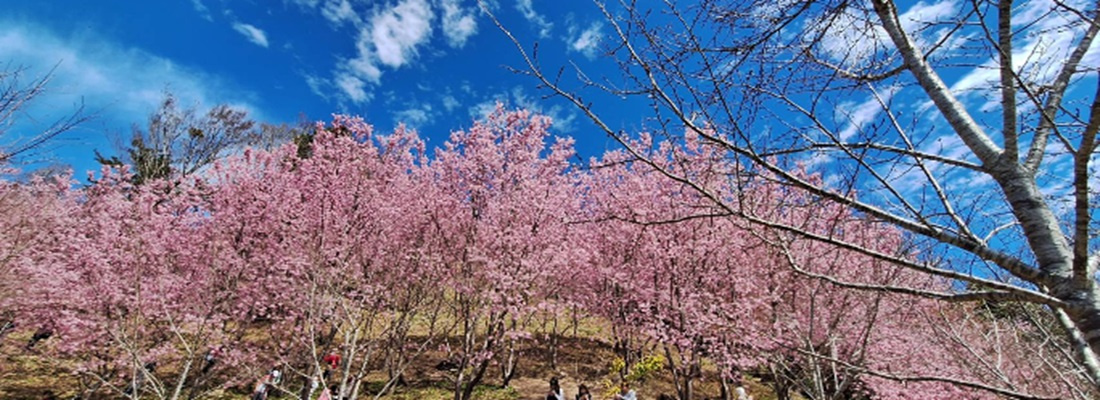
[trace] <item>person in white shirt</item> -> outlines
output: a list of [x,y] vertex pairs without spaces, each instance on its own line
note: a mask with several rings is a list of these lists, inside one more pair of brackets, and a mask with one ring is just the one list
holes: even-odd
[[737,377],[734,382],[736,387],[734,390],[735,400],[753,400],[752,396],[749,395],[743,385],[743,380],[739,377]]
[[624,380],[620,385],[620,393],[615,394],[614,400],[637,400],[637,396],[636,392],[629,387],[629,383]]

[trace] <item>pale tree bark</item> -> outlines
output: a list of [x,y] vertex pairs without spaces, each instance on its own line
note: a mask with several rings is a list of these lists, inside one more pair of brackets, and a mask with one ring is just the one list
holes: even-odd
[[[932,292],[918,288],[863,284],[805,271],[801,273],[851,289],[889,292],[955,302],[1033,303],[1065,325],[1065,348],[1096,389],[1100,389],[1100,295],[1096,283],[1096,191],[1089,165],[1097,150],[1096,135],[1100,125],[1100,90],[1070,90],[1096,80],[1080,79],[1097,68],[1088,62],[1100,25],[1097,1],[1014,2],[1010,1],[933,2],[950,10],[944,13],[914,12],[919,7],[894,2],[705,0],[695,5],[666,0],[659,6],[622,1],[612,4],[595,1],[609,25],[604,44],[607,57],[618,61],[621,73],[612,77],[592,77],[580,65],[546,66],[497,19],[497,27],[514,42],[524,65],[517,72],[531,76],[547,91],[575,107],[637,160],[701,194],[724,213],[761,227],[820,242],[969,287],[955,292]],[[751,212],[738,194],[717,193],[692,177],[675,173],[629,133],[613,128],[597,98],[635,98],[640,110],[653,116],[644,130],[682,142],[688,134],[726,151],[731,162],[741,169],[729,178],[739,185],[764,177],[908,232],[923,251],[945,255],[936,260],[886,254]],[[997,392],[1012,397],[1031,399],[1032,395],[979,382],[964,382],[945,377],[918,377],[867,371],[869,375],[905,381],[931,380]],[[993,70],[982,85],[963,86],[963,79]],[[1044,44],[1056,30],[1058,43],[1068,43],[1063,52]],[[850,112],[852,100],[866,100],[868,113]],[[816,165],[824,180],[807,179],[803,171]],[[978,90],[992,91],[985,106],[970,93]],[[918,108],[890,96],[899,93]],[[960,184],[960,175],[977,186]],[[561,73],[571,67],[575,76]]]
[[[933,68],[924,60],[924,56],[900,26],[897,9],[891,1],[875,0],[875,11],[911,72],[959,137],[981,161],[985,170],[999,185],[1016,219],[1022,227],[1031,251],[1035,256],[1040,273],[1029,282],[1050,288],[1050,293],[1066,302],[1065,311],[1084,333],[1084,339],[1088,342],[1094,356],[1100,353],[1100,297],[1093,278],[1084,270],[1074,271],[1073,266],[1075,258],[1054,214],[1034,178],[1033,173],[1020,163],[1014,150],[1002,150],[994,144],[988,135],[974,122],[966,108],[958,101]],[[1006,142],[1015,146],[1014,132],[1008,135],[1007,130],[1014,129],[1015,96],[1006,95],[1002,104],[1005,108],[1005,119],[1013,119],[1006,127]],[[1085,36],[1078,46],[1078,52],[1083,58],[1084,50],[1089,48],[1100,23],[1093,19]],[[1011,60],[1001,66],[1002,82],[1011,82]],[[1011,54],[1011,36],[1001,41],[1000,54]],[[1091,152],[1075,161],[1075,168],[1086,169]],[[1078,176],[1074,184],[1087,192],[1088,176]],[[1007,9],[1011,7],[1010,2],[1005,2],[1001,14],[1002,21],[1010,20]],[[1086,231],[1084,236],[1077,236],[1073,239],[1081,246],[1087,247],[1088,239]],[[1082,137],[1082,144],[1092,147],[1088,133]],[[1043,111],[1042,120],[1053,120],[1055,116]],[[1007,94],[1014,90],[1002,90]]]

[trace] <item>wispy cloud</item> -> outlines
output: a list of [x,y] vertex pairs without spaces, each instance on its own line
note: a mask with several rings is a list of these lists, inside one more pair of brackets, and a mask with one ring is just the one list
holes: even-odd
[[579,52],[589,59],[594,59],[597,54],[600,43],[600,35],[603,24],[599,21],[592,23],[588,28],[578,32],[578,28],[574,26],[570,26],[567,42],[570,51]]
[[559,105],[546,106],[545,102],[540,102],[533,98],[520,86],[516,86],[510,91],[485,100],[470,107],[468,111],[471,117],[477,119],[485,117],[495,109],[497,102],[502,103],[507,107],[517,107],[550,117],[553,123],[551,128],[557,132],[568,133],[572,132],[577,128],[576,124],[577,114],[572,108],[566,108]]
[[298,6],[306,9],[310,9],[315,8],[319,3],[320,5],[320,0],[286,0],[287,2],[298,5]]
[[[226,102],[247,110],[254,117],[261,120],[267,117],[255,105],[256,97],[233,82],[183,65],[140,49],[122,46],[86,30],[69,36],[61,36],[46,27],[24,21],[0,19],[0,48],[4,49],[5,58],[14,64],[27,67],[30,76],[43,74],[56,65],[52,78],[46,92],[26,109],[27,117],[19,119],[24,125],[15,128],[13,132],[42,129],[38,124],[53,121],[62,113],[81,103],[97,117],[74,134],[86,134],[79,139],[84,146],[81,151],[90,153],[89,147],[107,150],[112,149],[103,132],[124,133],[132,123],[142,123],[162,99],[165,90],[169,90],[185,104],[212,105]],[[77,158],[91,160],[90,154],[81,153]],[[78,173],[92,165],[76,165]]]
[[323,78],[312,74],[303,74],[307,85],[310,89],[312,93],[324,99],[328,100],[330,98],[329,81]]
[[[1027,2],[1015,19],[1014,24],[1021,28],[1027,26],[1027,32],[1019,32],[1015,35],[1018,39],[1013,56],[1014,68],[1021,79],[1032,83],[1045,84],[1054,78],[1062,64],[1073,50],[1087,26],[1075,15],[1065,11],[1058,5],[1049,0]],[[1000,90],[998,60],[990,59],[968,73],[951,86],[953,92],[964,95],[970,93],[981,94]],[[1100,65],[1100,41],[1094,41],[1080,65]],[[998,96],[989,96],[990,100],[982,106],[981,111],[988,111],[1000,107]],[[1071,8],[1082,4],[1066,4]],[[1048,62],[1055,59],[1060,62]]]
[[238,22],[233,24],[233,29],[245,36],[251,42],[262,47],[267,48],[269,45],[266,33],[262,30],[252,25]]
[[456,48],[460,48],[464,46],[468,38],[477,32],[477,26],[473,11],[464,9],[459,5],[458,0],[442,0],[441,5],[443,12],[443,31],[450,46]]
[[842,103],[836,107],[837,118],[843,127],[838,134],[838,139],[842,142],[847,142],[855,136],[863,129],[864,125],[874,122],[884,111],[882,103],[889,104],[892,97],[902,89],[898,86],[893,86],[879,92],[881,99],[877,99],[871,96],[862,102],[857,104],[853,102]]
[[387,66],[394,68],[401,67],[417,55],[417,46],[427,41],[431,33],[431,21],[434,15],[426,0],[407,0],[390,9],[382,12],[372,17],[370,25],[370,38],[378,61]]
[[431,23],[435,15],[426,0],[405,0],[392,7],[377,11],[368,22],[359,28],[359,35],[356,43],[357,55],[338,67],[334,79],[335,85],[342,90],[347,97],[356,103],[368,100],[367,85],[380,83],[382,72],[381,67],[399,68],[411,62],[418,54],[418,47],[428,42],[432,31]]
[[348,0],[328,0],[323,6],[321,10],[322,16],[337,26],[341,25],[346,22],[354,24],[361,24],[361,19]]
[[461,104],[454,96],[449,94],[446,94],[441,96],[440,100],[444,108],[447,112],[451,112],[459,107]]
[[208,21],[213,21],[212,15],[209,10],[201,0],[192,0],[193,7],[198,14],[204,19]]
[[[311,88],[324,88],[335,90],[337,100],[358,103],[369,101],[374,97],[372,91],[380,85],[385,71],[404,68],[415,63],[422,52],[431,45],[433,33],[438,29],[447,45],[455,49],[464,47],[470,38],[477,33],[477,7],[464,6],[463,0],[400,0],[370,7],[369,11],[362,10],[362,2],[354,0],[283,0],[304,9],[318,12],[337,29],[350,25],[355,39],[355,54],[340,58],[333,70],[332,78],[306,77]],[[488,7],[494,7],[494,0],[485,0]],[[440,54],[436,49],[429,54]]]
[[354,102],[363,102],[368,100],[372,97],[370,95],[366,90],[366,82],[359,78],[348,73],[339,73],[335,79],[335,85]]
[[[816,50],[824,57],[837,64],[853,70],[867,67],[877,57],[888,55],[894,47],[887,33],[871,10],[864,7],[850,6],[837,11],[836,15],[829,14],[809,23],[803,35],[805,42],[816,41]],[[959,0],[940,0],[929,3],[921,1],[906,9],[898,18],[903,29],[912,35],[918,47],[928,48],[940,38],[936,36],[948,34],[948,29],[932,30],[928,29],[929,23],[948,19],[959,12]],[[955,40],[936,50],[942,54],[963,43]]]
[[393,118],[395,124],[404,124],[409,127],[415,129],[422,127],[431,123],[434,119],[434,110],[430,103],[424,102],[424,103],[395,112]]
[[533,0],[517,0],[516,8],[528,22],[532,24],[532,28],[543,38],[548,37],[552,28],[553,24],[546,19],[545,17],[534,10]]

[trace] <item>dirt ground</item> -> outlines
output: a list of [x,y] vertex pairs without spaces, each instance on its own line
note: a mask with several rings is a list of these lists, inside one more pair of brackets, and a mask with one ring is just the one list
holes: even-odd
[[[508,388],[501,388],[501,370],[499,365],[490,366],[482,383],[475,391],[475,399],[491,400],[544,399],[549,389],[548,382],[551,377],[558,377],[568,399],[574,397],[580,384],[586,384],[597,398],[608,391],[615,380],[611,370],[611,363],[615,358],[611,345],[603,341],[569,335],[561,337],[557,370],[551,369],[549,346],[532,339],[521,342],[517,351],[517,371]],[[20,334],[6,336],[0,344],[0,399],[47,399],[54,395],[56,399],[70,398],[76,394],[79,384],[73,375],[64,371],[64,366],[47,360],[36,350],[25,350]],[[446,355],[439,352],[427,352],[417,359],[406,373],[407,386],[396,387],[392,395],[383,397],[392,400],[414,399],[437,400],[449,400],[453,398],[450,389],[451,372],[436,370],[436,366]],[[671,394],[675,392],[670,373],[665,369],[655,373],[648,379],[634,385],[640,399],[654,399],[662,393]],[[705,370],[705,376],[696,386],[697,399],[718,398],[719,384],[713,372]],[[749,390],[757,400],[775,399],[775,395],[757,380],[750,377],[747,381]],[[247,399],[247,387],[237,387],[215,393],[214,399]],[[364,386],[368,388],[381,388],[386,378],[381,372],[368,376]],[[297,394],[297,382],[287,379],[288,390]],[[278,399],[291,399],[287,396]]]

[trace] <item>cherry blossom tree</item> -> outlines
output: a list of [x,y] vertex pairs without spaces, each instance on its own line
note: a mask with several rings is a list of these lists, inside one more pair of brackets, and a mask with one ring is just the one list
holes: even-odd
[[151,395],[157,398],[176,399],[186,396],[184,390],[202,368],[204,354],[216,344],[225,343],[231,349],[223,356],[227,361],[242,355],[231,343],[240,336],[239,325],[230,324],[234,304],[228,301],[229,294],[216,285],[229,271],[219,269],[218,252],[205,247],[203,201],[195,185],[181,185],[174,191],[164,191],[164,181],[143,189],[130,186],[125,175],[107,170],[97,184],[79,192],[67,188],[73,182],[63,181],[53,193],[39,193],[43,204],[56,203],[60,207],[56,225],[45,232],[43,242],[24,257],[16,268],[30,284],[13,298],[19,319],[41,325],[56,337],[50,350],[77,361],[76,373],[96,380],[91,394],[105,391],[130,398]]
[[[493,363],[502,365],[504,385],[517,370],[516,343],[530,335],[532,322],[574,306],[611,324],[613,345],[628,367],[644,352],[662,352],[680,399],[693,400],[706,363],[718,365],[724,380],[747,370],[769,376],[781,399],[796,392],[808,398],[988,398],[1091,398],[1097,392],[1054,318],[1044,308],[1012,308],[976,293],[983,302],[957,301],[967,292],[950,278],[922,272],[921,244],[895,225],[790,184],[778,173],[747,174],[722,146],[689,128],[682,140],[657,140],[646,133],[580,167],[572,163],[572,141],[563,138],[549,143],[549,118],[500,108],[452,138],[430,158],[415,133],[400,127],[388,135],[377,134],[363,119],[339,115],[314,127],[305,152],[300,141],[269,150],[247,150],[191,177],[134,183],[125,168],[105,169],[94,185],[76,189],[67,177],[37,177],[28,182],[0,184],[0,206],[11,211],[0,221],[4,272],[29,284],[2,284],[0,305],[18,321],[40,324],[55,334],[40,350],[70,363],[79,375],[94,381],[86,396],[202,398],[221,388],[249,387],[275,366],[288,374],[283,382],[268,381],[269,390],[307,396],[313,383],[336,386],[345,398],[381,397],[401,384],[406,369],[429,349],[443,348],[457,367],[451,377],[455,400],[468,400]],[[383,389],[369,394],[361,384],[370,372],[386,372]],[[789,173],[810,184],[823,185],[825,177],[803,168]],[[325,365],[323,358],[334,351],[342,357],[336,369]],[[996,289],[1005,283],[981,278],[979,283]]]
[[[445,271],[439,252],[445,235],[436,229],[443,209],[434,202],[441,196],[424,196],[433,191],[433,183],[422,169],[423,145],[413,132],[401,128],[391,135],[377,135],[360,119],[337,115],[329,126],[317,125],[308,156],[303,158],[296,145],[287,145],[273,152],[256,152],[215,167],[219,189],[215,198],[215,221],[239,241],[240,263],[259,267],[246,280],[254,305],[247,317],[264,321],[274,362],[284,365],[308,384],[324,375],[340,386],[340,392],[353,399],[361,394],[360,381],[380,359],[385,361],[391,379],[377,397],[398,383],[412,358],[426,349],[446,327],[431,321],[420,341],[409,340],[413,322],[422,318],[437,322],[444,293],[439,290]],[[335,351],[343,359],[336,374],[323,374],[322,358]]]
[[468,400],[492,361],[511,337],[525,334],[514,321],[527,315],[555,289],[555,273],[569,270],[583,254],[577,253],[568,234],[569,218],[581,202],[568,160],[573,155],[572,141],[561,139],[547,146],[549,118],[522,111],[507,112],[499,105],[494,112],[465,131],[454,132],[445,146],[437,152],[432,167],[453,211],[447,229],[454,238],[454,250],[447,262],[452,266],[451,281],[454,292],[453,313],[461,325],[457,333],[463,337],[458,352],[458,370],[454,378],[455,400]]

